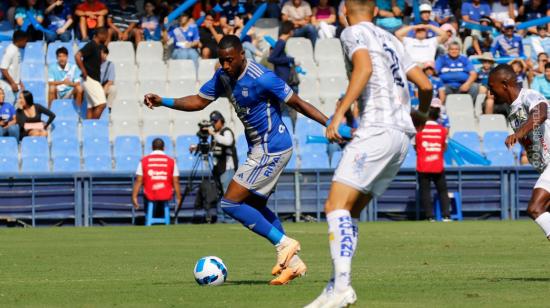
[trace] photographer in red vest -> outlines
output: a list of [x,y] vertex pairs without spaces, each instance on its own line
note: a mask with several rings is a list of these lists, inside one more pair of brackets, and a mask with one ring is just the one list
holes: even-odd
[[[138,196],[141,185],[144,189],[145,204],[147,205],[148,201],[159,202],[169,201],[173,199],[175,191],[177,206],[182,202],[179,184],[179,171],[175,163],[175,160],[164,153],[164,143],[162,139],[157,138],[152,141],[152,150],[151,154],[144,157],[138,166],[136,173],[136,178],[132,194],[132,202],[135,209],[139,209]],[[162,216],[163,206],[156,206],[154,216]]]
[[426,217],[429,221],[434,221],[434,216],[431,198],[431,182],[434,182],[440,199],[441,209],[444,218],[443,221],[450,221],[449,204],[449,199],[444,170],[444,153],[446,149],[447,141],[447,129],[436,122],[440,116],[442,105],[440,99],[434,98],[431,103],[429,111],[429,118],[424,127],[417,133],[415,141],[415,147],[417,154],[417,168],[419,187],[420,200],[421,204],[424,208]]

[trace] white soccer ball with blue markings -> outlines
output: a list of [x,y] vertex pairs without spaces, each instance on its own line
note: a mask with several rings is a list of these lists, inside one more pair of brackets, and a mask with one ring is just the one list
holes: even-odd
[[199,259],[197,262],[194,269],[194,274],[196,282],[200,285],[208,285],[217,286],[222,284],[226,281],[227,277],[227,269],[225,265],[221,259],[217,257],[213,256],[209,256]]

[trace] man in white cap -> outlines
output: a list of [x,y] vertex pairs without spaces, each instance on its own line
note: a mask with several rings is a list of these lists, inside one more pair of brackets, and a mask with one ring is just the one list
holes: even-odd
[[[415,22],[415,24],[426,25],[432,25],[439,28],[440,24],[432,20],[432,6],[428,3],[424,3],[419,6],[420,18],[418,23]],[[435,36],[436,36],[436,32],[432,31],[433,30],[428,29],[427,34],[427,38],[431,38]],[[412,32],[409,32],[409,37],[414,37],[414,32],[410,31]]]
[[499,35],[495,40],[495,42],[491,50],[492,54],[496,57],[498,52],[499,57],[525,57],[523,45],[522,37],[516,34],[515,33],[515,24],[514,20],[509,18],[503,24],[503,34]]

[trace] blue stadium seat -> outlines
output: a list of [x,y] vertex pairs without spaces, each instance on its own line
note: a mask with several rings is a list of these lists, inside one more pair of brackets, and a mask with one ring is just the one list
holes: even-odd
[[195,160],[195,156],[191,154],[185,154],[183,155],[179,155],[177,158],[177,166],[180,171],[191,171]]
[[138,136],[117,136],[114,142],[114,157],[131,156],[142,156],[142,147],[140,139]]
[[244,134],[238,135],[236,144],[237,154],[240,156],[242,152],[243,153],[246,155],[248,151],[248,144],[246,138]]
[[512,151],[506,150],[504,151],[498,151],[488,152],[487,155],[487,159],[491,161],[491,166],[515,166],[516,164],[514,155]]
[[17,157],[4,157],[0,156],[0,173],[15,173],[19,171],[18,161]]
[[296,153],[293,153],[291,157],[284,170],[292,170],[297,169],[296,161],[296,157],[297,157]]
[[462,131],[458,132],[453,133],[453,139],[457,142],[465,146],[478,153],[481,153],[481,146],[478,134],[476,132],[472,131]]
[[483,139],[483,149],[485,153],[497,151],[506,151],[507,149],[506,144],[505,146],[505,141],[509,133],[505,131],[489,131],[484,134]]
[[124,156],[115,156],[115,170],[118,171],[130,172],[135,173],[137,169],[139,163],[141,159],[141,156],[131,155],[126,155]]
[[57,156],[59,157],[54,157],[53,162],[53,171],[56,172],[77,172],[81,170],[81,166],[80,157],[78,156]]
[[90,156],[111,156],[111,152],[110,145],[108,136],[101,138],[92,138],[83,140],[83,157],[86,158]]
[[109,137],[109,130],[108,123],[100,120],[95,120],[92,119],[88,120],[82,120],[82,140],[93,139],[98,138],[100,139]]
[[52,110],[56,115],[56,121],[63,120],[67,120],[78,121],[79,115],[75,108],[74,101],[71,99],[57,99],[52,101]]
[[16,138],[12,137],[0,137],[0,156],[3,157],[13,157],[17,158],[18,156],[18,142]]
[[45,60],[44,49],[45,45],[44,41],[36,41],[34,42],[28,42],[24,50],[23,61],[24,62],[31,63],[36,63],[44,65],[45,64]]
[[46,137],[24,137],[21,143],[21,152],[22,158],[33,157],[43,157],[49,159],[49,149],[48,142]]
[[170,137],[166,135],[152,135],[147,137],[144,144],[145,150],[145,154],[147,155],[151,153],[152,151],[152,141],[157,138],[161,138],[164,141],[165,145],[165,151],[163,151],[167,154],[165,155],[174,156],[174,147],[172,141]]
[[310,144],[300,143],[299,148],[299,154],[315,153],[319,154],[320,153],[327,153],[327,145],[325,144]]
[[46,82],[46,78],[44,66],[43,64],[36,63],[30,62],[32,63],[23,62],[21,65],[20,74],[21,72],[21,79],[25,85],[28,81],[39,81]]
[[52,141],[58,139],[64,139],[69,138],[74,139],[78,139],[78,122],[75,120],[62,119],[60,120],[56,119],[52,124],[52,131],[51,133]]
[[403,162],[401,167],[404,168],[416,168],[417,155],[415,150],[411,148],[409,148],[409,150]]
[[49,159],[45,157],[23,157],[22,162],[22,166],[21,171],[24,172],[50,172]]
[[195,135],[181,135],[176,138],[176,149],[175,147],[177,157],[185,155],[189,153],[189,148],[190,146],[198,143],[198,137]]
[[53,140],[52,139],[51,156],[54,159],[60,157],[69,156],[80,157],[80,144],[77,138],[58,138]]
[[85,157],[84,162],[84,166],[86,171],[112,171],[112,163],[111,156],[109,155],[99,155],[95,156],[89,156]]
[[301,153],[300,158],[301,156],[301,169],[326,169],[330,168],[328,155],[325,149],[325,152],[305,153]]
[[287,128],[288,130],[291,134],[292,135],[294,134],[294,130],[293,123],[291,118],[287,116],[283,116],[282,118],[283,122]]
[[102,121],[108,124],[110,120],[110,112],[108,108],[105,108],[99,120],[100,121]]
[[302,117],[298,117],[296,124],[295,130],[294,130],[296,138],[298,139],[300,145],[305,143],[307,135],[315,135],[324,136],[324,127],[320,124],[315,121],[308,118]]
[[61,47],[65,47],[68,51],[68,62],[71,63],[75,63],[75,60],[73,47],[72,42],[64,42],[57,41],[50,43],[48,46],[46,59],[46,63],[49,64],[56,63],[57,61],[56,53],[57,49]]
[[34,103],[40,104],[44,106],[47,106],[46,88],[46,83],[43,81],[26,81],[28,82],[24,82],[25,89],[32,93],[33,95]]
[[343,151],[337,151],[332,154],[331,164],[331,168],[336,168],[338,165],[342,157],[343,153]]

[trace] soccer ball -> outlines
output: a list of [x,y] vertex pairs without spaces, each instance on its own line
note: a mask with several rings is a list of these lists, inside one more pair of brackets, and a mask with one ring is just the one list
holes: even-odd
[[213,256],[209,256],[199,259],[197,262],[194,269],[194,274],[196,282],[200,285],[208,285],[217,286],[222,284],[226,281],[227,277],[227,269],[225,265],[221,259],[217,257]]

